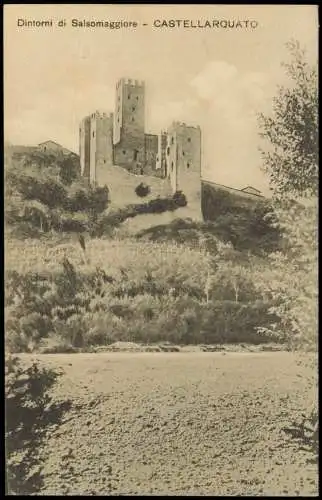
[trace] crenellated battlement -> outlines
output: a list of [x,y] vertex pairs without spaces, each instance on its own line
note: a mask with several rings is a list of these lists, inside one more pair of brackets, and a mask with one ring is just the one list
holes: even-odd
[[195,126],[187,124],[184,122],[177,121],[173,121],[171,127],[174,128],[186,128],[198,130],[201,130],[199,125]]
[[107,119],[112,120],[113,118],[113,114],[112,112],[108,112],[96,110],[95,112],[90,115],[91,116],[84,118],[98,119]]
[[117,83],[116,86],[117,90],[120,86],[124,85],[129,86],[145,88],[145,84],[144,80],[141,80],[128,78],[122,77],[124,78],[120,78]]

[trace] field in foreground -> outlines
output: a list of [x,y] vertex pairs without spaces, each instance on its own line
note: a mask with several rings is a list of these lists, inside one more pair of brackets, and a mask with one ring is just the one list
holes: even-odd
[[238,495],[317,495],[317,466],[309,463],[312,457],[285,434],[281,429],[293,421],[312,404],[313,393],[307,387],[308,368],[298,365],[294,353],[266,353],[116,353],[60,355],[22,355],[21,359],[38,359],[43,365],[63,368],[65,372],[55,390],[55,400],[71,399],[72,407],[60,425],[49,433],[43,451],[48,454],[44,462],[44,487],[40,494],[85,494],[96,495],[109,494],[111,471],[113,494]]

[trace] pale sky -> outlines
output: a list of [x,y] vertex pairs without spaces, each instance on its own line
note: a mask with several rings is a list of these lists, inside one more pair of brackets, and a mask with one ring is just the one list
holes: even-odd
[[[285,43],[292,38],[298,39],[307,50],[311,61],[317,61],[318,29],[317,6],[287,5],[120,5],[6,5],[4,9],[4,61],[5,139],[14,144],[32,145],[50,139],[78,152],[78,131],[80,119],[96,110],[113,111],[116,80],[121,77],[143,79],[146,83],[146,132],[157,133],[175,120],[202,127],[202,177],[240,189],[249,184],[266,192],[268,182],[260,170],[259,140],[256,122],[256,111],[270,111],[272,98],[276,91],[276,84],[283,83],[284,76],[279,63],[287,58]],[[258,28],[157,28],[152,25],[155,19],[184,19],[203,22],[207,20],[257,20]],[[134,29],[76,28],[71,26],[71,19],[85,20],[137,21],[140,25]],[[37,28],[17,27],[17,19],[34,20],[53,20],[55,25],[60,19],[66,19],[67,27]]]

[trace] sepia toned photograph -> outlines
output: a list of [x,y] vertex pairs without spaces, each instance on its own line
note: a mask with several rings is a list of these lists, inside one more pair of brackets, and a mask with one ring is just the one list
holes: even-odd
[[5,484],[5,495],[89,495],[98,496],[157,495],[318,497],[319,416],[318,405],[318,10],[316,5],[8,4],[4,5],[4,148]]

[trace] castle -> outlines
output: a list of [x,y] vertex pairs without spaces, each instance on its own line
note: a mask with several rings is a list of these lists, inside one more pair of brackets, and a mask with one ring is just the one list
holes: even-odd
[[146,133],[145,118],[145,83],[141,81],[122,78],[117,83],[116,88],[114,113],[102,113],[97,111],[81,120],[79,131],[79,150],[82,175],[92,184],[100,184],[100,173],[107,170],[113,165],[122,167],[134,174],[154,176],[168,180],[170,192],[182,191],[185,195],[190,206],[194,205],[200,208],[201,200],[201,132],[200,127],[189,126],[184,123],[174,122],[165,130],[161,131],[159,135]]

